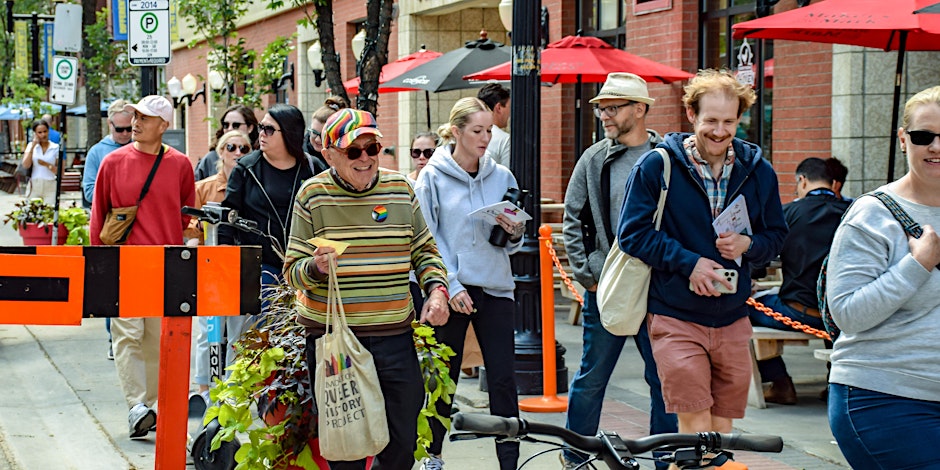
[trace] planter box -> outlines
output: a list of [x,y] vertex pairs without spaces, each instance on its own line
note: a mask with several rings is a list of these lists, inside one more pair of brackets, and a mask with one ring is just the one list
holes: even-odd
[[[37,224],[31,223],[20,226],[19,231],[25,246],[51,245],[53,229],[51,225],[45,225],[41,227]],[[68,230],[64,227],[66,226],[59,224],[58,237],[56,245],[64,245],[68,236]]]

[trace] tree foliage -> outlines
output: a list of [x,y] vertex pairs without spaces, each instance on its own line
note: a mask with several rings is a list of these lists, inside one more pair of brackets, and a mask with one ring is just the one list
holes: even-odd
[[[205,41],[209,51],[206,57],[211,68],[221,73],[228,85],[220,92],[213,91],[214,99],[223,100],[225,105],[242,104],[254,108],[260,107],[262,95],[273,92],[272,85],[281,74],[281,67],[293,47],[291,43],[293,37],[279,37],[267,46],[260,57],[255,50],[249,49],[244,38],[237,37],[238,20],[245,15],[251,3],[249,0],[229,0],[225,2],[218,2],[214,0],[178,0],[178,14],[187,21],[188,26],[196,32],[196,37],[187,45],[192,49]],[[260,59],[260,67],[256,62]]]
[[[391,28],[393,0],[366,0],[367,18],[364,25],[366,33],[366,41],[364,50],[357,64],[357,71],[360,78],[359,94],[356,107],[376,114],[377,108],[379,78],[381,70],[388,61],[388,45]],[[268,0],[268,8],[274,10],[287,6],[302,9],[304,16],[298,23],[306,26],[313,25],[318,31],[326,80],[333,94],[341,96],[348,100],[348,96],[342,82],[340,67],[340,55],[336,52],[332,0]],[[312,4],[314,11],[309,10]]]
[[[8,89],[11,73],[14,69],[15,53],[14,34],[7,33],[8,29],[6,12],[4,8],[4,14],[0,16],[0,25],[2,25],[2,29],[0,33],[3,39],[0,43],[0,97],[8,97]],[[28,14],[34,12],[41,14],[50,14],[52,3],[45,0],[18,0],[12,4],[14,14]],[[25,21],[23,20],[13,20],[16,21]]]

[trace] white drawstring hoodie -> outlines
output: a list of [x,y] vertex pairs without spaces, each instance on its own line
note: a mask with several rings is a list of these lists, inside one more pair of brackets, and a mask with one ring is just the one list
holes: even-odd
[[508,257],[521,248],[522,240],[509,241],[505,247],[497,247],[489,243],[488,239],[494,226],[480,220],[471,219],[470,213],[485,206],[501,201],[508,188],[518,188],[518,184],[510,171],[487,156],[481,157],[477,177],[471,177],[453,158],[450,144],[436,149],[428,163],[419,175],[415,190],[428,226],[434,236],[448,272],[449,292],[453,296],[466,289],[464,285],[481,287],[487,294],[512,299],[515,286]]

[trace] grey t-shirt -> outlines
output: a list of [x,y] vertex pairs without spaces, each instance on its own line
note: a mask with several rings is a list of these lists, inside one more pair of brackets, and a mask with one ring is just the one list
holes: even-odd
[[[866,196],[858,199],[848,211],[834,238],[827,273],[827,299],[834,319],[842,331],[834,346],[830,382],[913,399],[940,401],[940,343],[937,339],[940,322],[940,270],[933,266],[929,271],[917,262],[910,253],[907,236],[885,205],[874,197]],[[894,198],[918,224],[940,227],[940,208],[921,205],[902,198],[890,189],[893,185],[878,188]]]

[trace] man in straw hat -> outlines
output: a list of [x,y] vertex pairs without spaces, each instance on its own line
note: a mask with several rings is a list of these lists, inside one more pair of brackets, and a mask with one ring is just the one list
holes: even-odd
[[[663,161],[658,152],[650,152],[640,158],[627,182],[625,202],[616,234],[623,252],[638,258],[652,267],[649,290],[647,326],[662,386],[666,410],[677,413],[680,433],[707,431],[731,432],[733,419],[743,418],[752,371],[749,347],[751,332],[746,302],[750,294],[750,265],[766,264],[779,253],[788,230],[782,212],[776,174],[757,145],[734,137],[742,115],[757,99],[751,87],[738,82],[728,71],[702,70],[686,85],[683,102],[694,133],[669,133],[659,147],[667,150],[672,170],[660,232],[651,224],[663,183]],[[712,226],[717,216],[732,205],[742,210],[733,230]]]
[[[663,139],[656,132],[646,128],[646,117],[654,99],[650,98],[646,82],[632,73],[610,73],[599,94],[592,100],[595,116],[603,123],[605,138],[587,149],[576,164],[565,194],[564,237],[568,258],[577,279],[585,288],[582,316],[583,326],[583,350],[580,367],[570,386],[566,427],[581,434],[592,435],[597,432],[604,393],[627,337],[610,334],[600,323],[596,289],[606,257],[614,240],[613,231],[617,225],[624,196],[625,183],[636,161]],[[651,403],[650,434],[676,432],[676,416],[666,413],[662,397],[661,387],[645,324],[633,339],[645,363],[644,377],[650,387]],[[572,452],[566,452],[563,458],[566,468],[574,468],[583,460]]]

